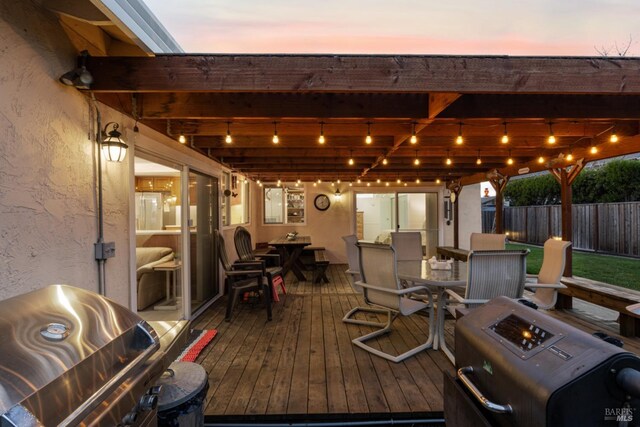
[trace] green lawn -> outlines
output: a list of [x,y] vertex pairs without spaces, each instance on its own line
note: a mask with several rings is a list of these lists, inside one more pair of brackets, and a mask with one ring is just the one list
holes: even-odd
[[[631,289],[640,290],[640,260],[599,254],[579,252],[573,251],[573,275],[611,284],[620,286]],[[527,248],[531,251],[527,258],[527,272],[531,274],[537,274],[540,268],[542,262],[543,252],[542,247],[513,243],[508,243],[506,249],[520,249]]]

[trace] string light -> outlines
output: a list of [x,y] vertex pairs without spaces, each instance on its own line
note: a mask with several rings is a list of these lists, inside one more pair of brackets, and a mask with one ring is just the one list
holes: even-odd
[[514,160],[511,156],[511,150],[509,150],[509,156],[507,160],[507,164],[509,165],[513,165],[514,161]]
[[261,180],[260,179],[256,179],[258,180],[256,181],[259,186],[261,184]]
[[376,181],[376,183],[379,183],[377,184],[381,183],[381,179],[378,178]]
[[610,137],[610,142],[612,143],[616,143],[618,142],[618,138],[614,125],[614,127],[612,130]]
[[228,120],[227,125],[227,131],[225,141],[228,144],[232,143],[232,139],[230,131],[230,123]]
[[351,149],[350,152],[350,158],[348,160],[348,165],[353,166],[355,162],[353,158],[352,151]]
[[384,157],[382,161],[382,164],[386,166],[388,163],[388,161],[386,157]]
[[445,163],[449,166],[452,165],[452,161],[449,155],[449,150],[447,150],[447,155]]
[[549,122],[549,136],[547,140],[549,144],[554,144],[556,143],[556,139],[553,132],[552,124],[553,123]]
[[358,184],[361,184],[361,179],[358,178],[357,181]]
[[418,150],[416,150],[416,156],[414,160],[414,165],[419,166],[420,164],[420,159],[418,157]]
[[274,132],[273,136],[272,141],[274,144],[278,144],[279,143],[279,139],[277,129],[277,122],[274,121]]
[[349,182],[349,187],[352,187],[353,185],[353,183],[351,182]]
[[417,183],[415,184],[420,184],[420,182],[421,182],[419,178],[416,178],[415,182]]
[[281,181],[279,178],[277,181],[277,186],[279,187],[281,185]]
[[336,182],[338,183],[336,184],[339,184],[341,183],[341,180],[339,179],[338,178]]
[[370,187],[371,184],[369,183],[371,182],[367,182],[366,186],[367,184],[367,187]]
[[574,158],[572,153],[570,151],[569,153],[566,157],[567,162],[568,161],[572,161]]
[[185,144],[186,143],[186,139],[185,135],[181,133],[179,136],[178,140],[181,144]]
[[367,144],[371,144],[372,142],[371,131],[370,133],[371,123],[369,122],[367,122],[367,134],[365,139],[365,143]]
[[480,155],[480,151],[478,151],[476,162],[477,165],[481,165],[482,163],[482,161]]
[[400,178],[399,178],[395,181],[399,184],[402,182]]
[[456,139],[456,144],[460,145],[463,144],[464,140],[462,134],[462,127],[463,125],[461,121],[459,124],[459,131],[458,135]]
[[508,123],[504,122],[504,133],[501,139],[501,143],[506,144],[509,142],[509,138],[507,130],[507,124]]
[[597,154],[598,152],[598,148],[594,145],[593,144],[590,148],[590,153],[593,154]]
[[388,181],[385,183],[385,187],[386,185],[387,187],[391,185],[390,184]]
[[297,179],[297,184],[300,184],[301,183],[301,179]]
[[324,144],[325,142],[324,132],[323,128],[324,126],[324,122],[320,122],[320,134],[318,140],[319,144]]
[[317,183],[315,181],[313,184],[313,187],[317,187]]
[[441,182],[441,181],[438,177],[435,181],[436,184],[440,184]]
[[321,178],[320,180],[319,178],[317,181],[318,184],[321,184],[322,182]]
[[412,124],[412,134],[410,139],[410,143],[412,144],[416,144],[417,143],[416,128],[416,124],[414,121]]
[[542,156],[541,155],[538,159],[538,163],[541,164],[543,164],[545,162],[545,158]]

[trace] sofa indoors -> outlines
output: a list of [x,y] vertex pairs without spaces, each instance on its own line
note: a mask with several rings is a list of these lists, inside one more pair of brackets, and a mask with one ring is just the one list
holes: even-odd
[[167,247],[136,247],[136,254],[137,298],[137,310],[142,310],[159,301],[166,298],[166,273],[163,271],[154,271],[153,268],[157,265],[170,261],[174,259],[174,253],[172,249]]

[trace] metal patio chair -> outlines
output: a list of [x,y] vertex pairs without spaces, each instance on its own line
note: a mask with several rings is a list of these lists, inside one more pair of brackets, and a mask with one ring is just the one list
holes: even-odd
[[560,282],[564,271],[566,259],[566,250],[570,247],[572,243],[568,241],[549,239],[544,243],[543,254],[543,260],[541,268],[537,276],[528,276],[525,285],[526,289],[534,293],[530,295],[526,295],[526,298],[532,301],[539,307],[545,309],[553,309],[557,300],[557,295],[558,289],[567,288]]
[[[342,322],[347,323],[368,326],[380,327],[381,328],[388,324],[392,316],[391,310],[369,307],[355,307],[343,316]],[[358,249],[357,244],[357,235],[349,235],[341,237],[345,242],[348,264],[349,268],[345,271],[351,279],[350,283],[354,292],[362,294],[364,290],[358,284],[361,280]],[[366,320],[362,320],[351,318],[359,312],[377,314],[385,314],[388,320],[384,323]],[[365,301],[368,303],[365,296]]]
[[423,260],[423,256],[422,237],[420,232],[391,232],[391,244],[395,250],[397,261]]
[[498,250],[505,250],[506,234],[480,233],[471,233],[470,240],[470,250],[473,251]]

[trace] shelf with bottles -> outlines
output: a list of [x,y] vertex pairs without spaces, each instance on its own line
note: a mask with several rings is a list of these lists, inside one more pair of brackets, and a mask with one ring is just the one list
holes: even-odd
[[305,195],[303,189],[289,188],[287,192],[286,200],[287,212],[287,223],[303,223],[305,219]]

